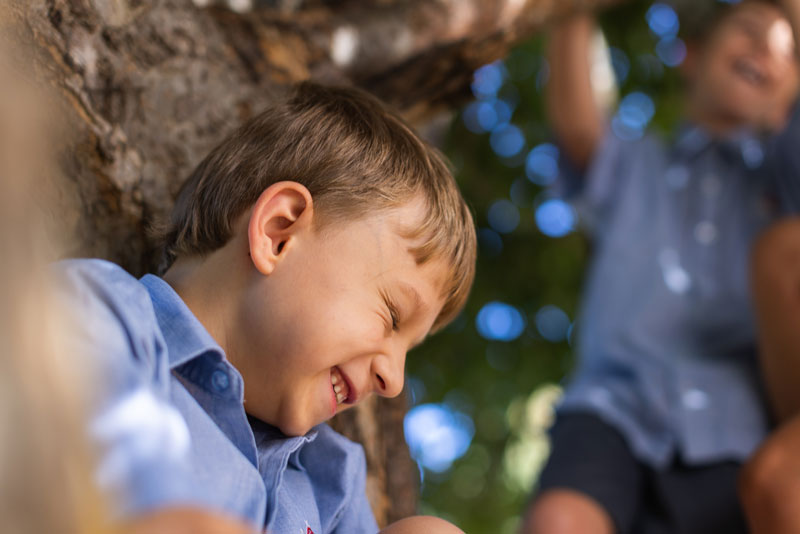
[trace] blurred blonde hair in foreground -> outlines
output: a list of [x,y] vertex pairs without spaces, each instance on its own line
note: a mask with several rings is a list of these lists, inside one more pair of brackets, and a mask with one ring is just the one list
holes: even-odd
[[[54,142],[60,128],[53,119],[57,115],[44,91],[37,90],[25,70],[20,68],[26,50],[10,40],[8,11],[0,5],[0,341],[0,524],[3,534],[93,533],[101,531],[103,506],[91,478],[91,455],[85,440],[81,383],[87,383],[86,366],[73,354],[65,354],[62,345],[66,329],[45,282],[47,263],[55,258],[58,251],[45,241],[43,226],[47,207],[42,205],[48,181],[52,182],[56,172]],[[59,241],[69,240],[71,236],[58,236]]]

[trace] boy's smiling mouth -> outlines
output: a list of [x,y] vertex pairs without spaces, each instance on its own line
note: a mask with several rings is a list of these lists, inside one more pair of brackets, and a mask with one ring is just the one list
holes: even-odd
[[347,376],[337,367],[333,367],[331,370],[330,376],[332,391],[337,405],[342,404],[351,404],[355,402],[355,392]]

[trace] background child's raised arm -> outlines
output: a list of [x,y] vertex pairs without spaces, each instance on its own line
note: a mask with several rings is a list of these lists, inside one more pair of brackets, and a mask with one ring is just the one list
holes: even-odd
[[574,165],[581,170],[585,170],[602,136],[604,127],[604,117],[595,100],[592,88],[589,52],[590,41],[594,32],[594,21],[589,14],[579,14],[567,18],[555,25],[551,33],[548,48],[548,58],[550,73],[546,91],[547,103],[547,114],[554,132],[561,146]]

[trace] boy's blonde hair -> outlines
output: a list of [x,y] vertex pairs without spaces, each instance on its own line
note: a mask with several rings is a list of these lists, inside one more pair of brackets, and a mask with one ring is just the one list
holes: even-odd
[[441,259],[449,268],[442,287],[445,304],[434,324],[434,331],[447,324],[463,307],[474,277],[476,253],[476,237],[472,218],[443,155],[416,135],[409,126],[377,99],[358,89],[325,86],[306,81],[291,90],[287,96],[233,132],[200,163],[182,187],[164,236],[165,265],[182,256],[203,255],[221,247],[232,237],[234,222],[251,207],[266,188],[279,181],[295,181],[308,188],[314,201],[316,222],[319,227],[398,207],[417,198],[424,198],[427,209],[423,221],[409,221],[406,236],[418,240],[419,244],[411,250],[419,264],[435,259]]

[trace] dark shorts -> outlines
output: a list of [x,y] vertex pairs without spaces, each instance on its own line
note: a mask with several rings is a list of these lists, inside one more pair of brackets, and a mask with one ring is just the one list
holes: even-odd
[[662,470],[656,470],[641,463],[632,454],[621,434],[596,416],[588,413],[570,413],[560,415],[552,431],[552,454],[540,477],[538,494],[553,489],[570,489],[588,496],[597,502],[610,514],[619,534],[736,534],[748,532],[737,494],[737,478],[740,467],[739,462],[723,462],[690,467],[679,461]]

